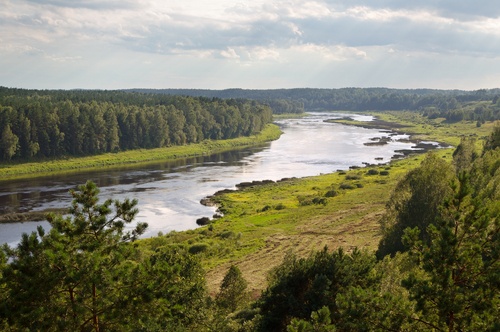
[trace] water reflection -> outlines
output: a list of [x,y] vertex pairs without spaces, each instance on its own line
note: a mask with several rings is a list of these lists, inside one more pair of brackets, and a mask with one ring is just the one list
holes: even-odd
[[[90,179],[101,188],[101,197],[114,199],[135,198],[139,200],[139,213],[136,220],[147,222],[150,226],[146,236],[156,235],[159,231],[184,230],[197,227],[195,222],[198,217],[211,216],[215,213],[215,208],[202,206],[199,200],[221,189],[234,189],[237,183],[255,180],[278,180],[285,177],[300,177],[332,172],[341,169],[346,169],[353,165],[361,166],[365,163],[388,162],[398,149],[411,149],[413,144],[399,140],[409,137],[405,135],[393,135],[387,145],[379,146],[368,146],[364,144],[374,137],[389,136],[387,132],[323,122],[327,119],[344,116],[332,113],[316,113],[301,119],[290,119],[278,121],[284,133],[279,140],[258,147],[168,162],[123,167],[82,173],[51,176],[25,181],[16,181],[1,182],[0,193],[0,214],[11,212],[38,211],[50,208],[67,208],[70,203],[69,190]],[[15,242],[25,230],[24,225],[33,224],[32,230],[37,226],[32,223],[26,223],[19,227],[0,225],[0,241]],[[366,121],[371,117],[351,115],[355,119]]]

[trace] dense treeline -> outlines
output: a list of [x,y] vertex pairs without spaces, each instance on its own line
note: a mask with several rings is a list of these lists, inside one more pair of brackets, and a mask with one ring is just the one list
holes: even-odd
[[41,227],[30,235],[24,234],[17,248],[3,247],[0,251],[0,328],[4,330],[87,331],[251,331],[499,331],[500,322],[500,126],[496,127],[480,152],[472,138],[464,139],[455,151],[452,165],[430,153],[420,167],[407,174],[396,187],[381,221],[383,235],[377,254],[354,249],[350,254],[341,249],[330,251],[326,248],[301,259],[290,253],[270,274],[268,287],[255,302],[250,302],[244,277],[236,266],[230,266],[215,297],[208,296],[199,257],[191,246],[169,243],[167,237],[156,237],[145,246],[135,240],[148,226],[140,223],[127,232],[124,226],[132,222],[137,212],[135,200],[98,202],[98,189],[91,181],[71,191],[74,200],[67,217],[52,215],[47,218],[53,229],[46,233]]
[[272,120],[272,112],[269,107],[258,102],[240,99],[228,99],[158,95],[112,91],[83,90],[61,91],[29,90],[0,88],[0,128],[2,132],[0,139],[0,160],[22,159],[27,160],[38,157],[48,157],[89,155],[142,148],[153,148],[199,142],[208,139],[226,139],[250,135],[261,131],[264,126]]
[[177,89],[165,89],[161,90],[147,89],[139,89],[133,91],[141,91],[153,94],[178,94],[190,96],[197,96],[227,98],[245,98],[263,101],[270,100],[282,100],[301,103],[306,111],[321,110],[349,110],[354,111],[377,110],[418,110],[422,111],[430,109],[439,112],[445,112],[459,108],[467,103],[485,101],[496,106],[492,111],[496,111],[496,119],[498,119],[500,89],[470,91],[454,90],[412,89],[365,88],[318,89],[304,88],[296,89],[254,90],[237,89],[217,90]]
[[448,122],[469,121],[477,121],[478,125],[488,121],[500,120],[500,99],[497,95],[490,101],[466,102],[460,103],[453,99],[443,105],[429,106],[425,107],[421,110],[423,115],[431,119],[440,118],[445,118]]

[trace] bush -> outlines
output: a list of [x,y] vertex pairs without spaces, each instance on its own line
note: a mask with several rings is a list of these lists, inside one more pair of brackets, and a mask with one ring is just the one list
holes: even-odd
[[357,188],[362,188],[365,186],[361,183],[357,183],[355,184]]
[[286,208],[286,206],[282,203],[280,203],[275,206],[275,210],[282,210]]
[[209,246],[208,244],[204,243],[196,243],[191,246],[188,251],[190,252],[188,253],[195,254],[202,253],[208,250]]
[[380,172],[380,175],[384,176],[388,176],[389,175],[389,171],[385,170],[384,170]]
[[207,217],[203,217],[198,219],[197,218],[196,223],[201,226],[208,225],[210,223],[210,219]]
[[350,174],[345,176],[346,180],[360,180],[361,178],[361,176],[360,175]]
[[341,184],[340,184],[339,188],[342,189],[355,189],[355,186],[351,185],[352,184],[343,183]]
[[226,239],[234,236],[234,232],[230,231],[225,231],[221,233],[218,236],[221,238]]
[[270,210],[271,208],[271,206],[267,205],[263,207],[260,211],[260,212],[264,212]]
[[328,190],[330,191],[326,192],[324,196],[327,197],[333,197],[337,196],[338,193],[334,190]]
[[316,205],[321,204],[325,205],[327,204],[327,200],[323,197],[309,197],[299,196],[298,198],[300,206],[306,206],[316,204]]
[[313,197],[312,203],[318,205],[320,204],[325,205],[327,204],[327,200],[325,198],[321,197],[315,197],[314,199]]
[[379,171],[375,169],[371,169],[367,171],[367,175],[378,175],[379,173]]

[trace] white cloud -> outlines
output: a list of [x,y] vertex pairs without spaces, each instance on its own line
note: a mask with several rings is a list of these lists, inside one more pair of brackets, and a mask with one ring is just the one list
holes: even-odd
[[[496,1],[458,2],[452,0],[411,2],[400,0],[369,1],[365,0],[255,0],[251,2],[239,0],[215,0],[210,2],[198,0],[74,0],[3,0],[0,9],[0,84],[15,84],[21,87],[37,82],[44,87],[71,88],[81,86],[78,82],[91,82],[95,87],[118,88],[145,81],[149,86],[168,87],[175,83],[162,77],[176,77],[175,84],[194,82],[210,85],[223,84],[243,87],[257,82],[298,86],[356,85],[356,77],[362,77],[359,84],[369,81],[365,77],[379,73],[380,87],[384,83],[403,87],[407,84],[430,83],[428,77],[445,82],[482,82],[477,77],[491,77],[483,81],[491,82],[492,73],[499,72],[490,62],[500,57],[500,9]],[[199,75],[229,71],[232,76],[215,82],[209,78],[201,79]],[[162,72],[176,75],[151,73],[149,68],[165,68]],[[451,64],[464,73],[463,77],[456,77]],[[422,72],[428,67],[432,75],[423,78]],[[16,74],[11,68],[20,68],[25,74]],[[101,70],[90,71],[84,66],[93,66]],[[464,72],[463,67],[475,68]],[[332,82],[333,74],[339,81]],[[353,72],[347,75],[346,68]]]
[[232,59],[239,59],[240,57],[233,48],[227,48],[227,50],[224,50],[220,52],[220,55],[225,58]]
[[278,61],[280,58],[280,54],[279,50],[276,49],[271,47],[267,48],[263,47],[257,47],[248,51],[250,61],[251,60],[258,60],[256,61],[271,60]]

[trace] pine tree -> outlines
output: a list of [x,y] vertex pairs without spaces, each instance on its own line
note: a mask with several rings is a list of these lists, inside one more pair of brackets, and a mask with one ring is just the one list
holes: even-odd
[[216,302],[219,307],[229,312],[233,312],[243,304],[246,302],[247,298],[246,287],[247,289],[247,283],[245,279],[244,279],[240,270],[237,266],[231,265],[223,280],[221,284],[219,293],[216,296]]
[[19,147],[19,138],[12,131],[10,125],[6,125],[3,129],[2,134],[0,138],[0,150],[2,151],[4,160],[10,160],[16,153]]
[[[460,331],[491,331],[500,329],[500,221],[499,217],[500,207],[500,164],[500,151],[496,151],[496,158],[487,159],[492,163],[489,168],[493,175],[483,178],[471,176],[476,165],[472,165],[467,172],[462,172],[452,187],[454,193],[452,197],[445,199],[441,207],[441,212],[427,229],[430,240],[426,243],[419,238],[420,229],[416,228],[406,230],[404,240],[411,249],[410,254],[416,264],[421,267],[422,272],[411,274],[402,284],[409,290],[411,298],[416,301],[416,320],[437,330]],[[484,164],[485,160],[479,159],[473,164]],[[481,185],[475,185],[479,181]]]

